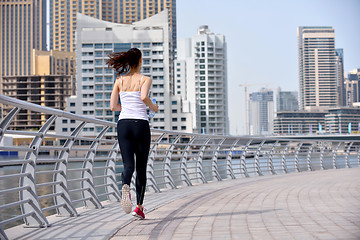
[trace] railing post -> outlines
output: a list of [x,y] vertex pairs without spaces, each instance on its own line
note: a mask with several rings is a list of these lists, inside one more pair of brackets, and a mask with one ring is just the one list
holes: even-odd
[[263,146],[266,140],[263,140],[260,144],[256,152],[255,159],[255,167],[257,172],[259,176],[263,176],[263,174],[260,167],[259,161],[259,157],[261,149]]
[[359,150],[357,155],[358,163],[358,167],[360,167],[360,149],[358,146]]
[[299,153],[301,148],[303,144],[303,142],[299,142],[301,143],[298,143],[297,149],[295,155],[295,169],[298,171],[296,172],[301,172],[301,170],[299,166]]
[[323,170],[324,170],[323,160],[324,158],[325,142],[324,141],[321,149],[320,158],[320,169]]
[[313,171],[311,164],[311,155],[313,148],[313,144],[311,144],[308,151],[307,156],[307,168],[309,171]]
[[[162,139],[164,137],[165,133],[162,133],[154,142],[149,154],[147,166],[147,186],[153,188],[154,191],[157,192],[161,192],[156,182],[154,174],[154,165],[155,155],[158,145]],[[134,176],[133,177],[134,179]]]
[[288,171],[286,163],[286,154],[290,145],[293,142],[289,141],[286,145],[283,151],[281,163],[282,169],[285,173],[288,173]]
[[349,156],[350,150],[354,142],[351,142],[351,144],[350,142],[346,151],[345,161],[346,165],[347,168],[351,168],[351,166],[349,162]]
[[165,183],[169,184],[172,189],[176,189],[176,185],[175,184],[173,178],[171,174],[171,159],[172,153],[174,149],[176,143],[178,142],[181,137],[180,133],[174,140],[169,147],[165,158],[164,169]]
[[217,161],[218,157],[218,153],[220,149],[222,144],[223,144],[226,139],[227,138],[224,138],[220,140],[217,146],[214,154],[212,158],[212,177],[218,180],[218,181],[222,181],[221,177],[218,171]]
[[203,183],[207,183],[207,181],[203,173],[202,167],[202,163],[204,152],[207,146],[207,145],[211,139],[212,138],[207,138],[200,149],[197,160],[196,167],[196,176],[200,175],[200,178]]
[[337,168],[335,169],[339,168],[337,166],[337,160],[336,162],[337,158],[337,152],[340,146],[341,146],[341,142],[339,142],[333,153],[333,163],[332,161],[333,165],[333,168]]
[[31,163],[26,163],[22,165],[21,173],[26,173],[30,175],[20,178],[19,185],[21,187],[25,186],[29,186],[29,189],[20,191],[20,200],[25,200],[29,199],[31,203],[22,204],[20,205],[22,211],[24,215],[33,211],[35,213],[36,217],[32,215],[24,218],[25,224],[29,227],[39,227],[48,226],[49,224],[45,216],[42,212],[40,203],[38,198],[36,186],[36,180],[35,175],[36,163],[38,156],[39,148],[42,143],[44,136],[50,127],[57,117],[58,116],[52,115],[43,125],[38,132],[41,136],[36,136],[31,143],[29,147],[33,149],[33,150],[26,153],[24,160],[31,160]]
[[188,143],[185,148],[181,158],[180,174],[181,180],[185,182],[188,186],[191,186],[192,184],[188,173],[187,164],[187,159],[190,148],[191,147],[193,142],[197,139],[197,136],[194,136]]
[[87,189],[87,190],[80,192],[82,193],[82,197],[85,198],[89,199],[84,202],[86,207],[88,202],[91,203],[92,206],[96,208],[102,208],[102,205],[99,200],[97,195],[96,194],[94,181],[93,174],[94,162],[96,154],[96,151],[99,145],[99,141],[104,135],[107,131],[109,127],[107,126],[102,129],[102,130],[94,140],[90,146],[85,158],[90,160],[84,162],[82,167],[89,170],[82,172],[82,178],[84,178],[87,180],[81,182],[81,186],[83,189]]
[[233,171],[232,164],[232,160],[233,152],[236,146],[240,140],[241,139],[235,139],[234,143],[233,143],[231,148],[227,155],[226,160],[226,171],[228,172],[227,175],[230,175],[231,178],[234,179],[236,178],[234,173]]
[[75,129],[71,134],[71,138],[66,140],[63,146],[65,149],[60,152],[59,157],[62,161],[55,164],[55,170],[61,170],[61,173],[54,174],[54,182],[61,182],[61,184],[56,184],[53,188],[55,193],[62,193],[61,195],[55,196],[54,200],[56,205],[65,204],[63,208],[57,208],[57,213],[62,216],[79,216],[71,200],[70,194],[69,194],[67,178],[68,160],[70,156],[70,152],[73,145],[78,135],[81,131],[84,126],[85,126],[86,122],[81,122]]
[[109,193],[113,193],[107,196],[110,201],[120,201],[121,197],[121,196],[116,180],[116,162],[117,154],[119,150],[119,146],[117,141],[113,146],[112,149],[109,154],[108,159],[106,162],[106,166],[108,167],[106,170],[105,175],[109,175],[110,176],[106,178],[105,184],[109,184],[106,188],[106,192]]
[[18,107],[14,107],[3,119],[0,124],[0,143],[2,139],[5,133],[5,132],[9,125],[12,121],[16,115],[20,110]]
[[253,140],[249,140],[246,145],[244,151],[243,149],[243,153],[241,157],[240,164],[240,173],[241,175],[241,170],[243,167],[244,174],[246,177],[250,177],[246,167],[246,154],[249,146]]
[[273,154],[275,150],[276,145],[280,142],[279,141],[278,139],[272,146],[271,150],[269,154],[268,163],[268,167],[273,175],[274,175],[278,174],[276,173],[273,165],[273,159],[272,161],[273,155]]

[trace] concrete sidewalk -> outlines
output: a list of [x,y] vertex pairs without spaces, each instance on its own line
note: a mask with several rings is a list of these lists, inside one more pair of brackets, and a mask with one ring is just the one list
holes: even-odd
[[134,239],[306,239],[360,239],[360,168],[319,171],[296,173],[229,180],[165,191],[154,194],[147,194],[145,198],[145,206],[148,210],[145,220],[135,220],[129,215],[123,214],[119,203],[107,203],[103,209],[83,210],[78,218],[62,218],[53,216],[48,219],[53,225],[46,229],[30,229],[19,226],[5,231],[10,239]]

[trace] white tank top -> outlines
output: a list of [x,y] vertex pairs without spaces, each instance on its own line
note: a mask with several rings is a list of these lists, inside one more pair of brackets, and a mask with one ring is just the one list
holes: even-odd
[[119,94],[121,103],[121,107],[122,109],[119,116],[119,120],[124,119],[136,119],[149,120],[147,114],[146,107],[145,103],[141,100],[141,82],[143,78],[143,76],[142,76],[139,82],[139,91],[122,91],[122,76],[120,79],[120,92]]

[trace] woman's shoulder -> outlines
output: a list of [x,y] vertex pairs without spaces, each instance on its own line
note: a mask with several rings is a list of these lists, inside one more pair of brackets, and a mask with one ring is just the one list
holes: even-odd
[[145,80],[151,80],[151,77],[144,75],[142,75],[142,79]]

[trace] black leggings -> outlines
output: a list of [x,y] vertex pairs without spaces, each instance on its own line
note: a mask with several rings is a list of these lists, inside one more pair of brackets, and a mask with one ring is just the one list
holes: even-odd
[[[131,179],[134,171],[134,165],[136,165],[136,192],[137,204],[142,206],[143,202],[147,179],[146,174],[147,163],[150,146],[150,141],[151,137],[149,125],[149,122],[145,120],[135,119],[122,119],[118,121],[117,128],[118,139],[123,162],[124,169],[122,173],[122,183],[130,186]],[[135,163],[134,155],[136,155],[136,164]]]

